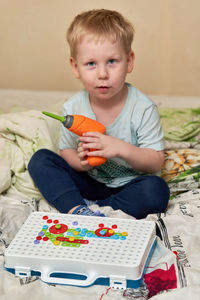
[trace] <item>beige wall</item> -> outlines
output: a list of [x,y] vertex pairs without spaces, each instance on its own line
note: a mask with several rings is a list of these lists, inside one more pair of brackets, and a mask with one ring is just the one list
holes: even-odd
[[133,46],[136,56],[134,72],[128,76],[128,80],[144,92],[150,94],[156,94],[200,96],[200,32],[200,0],[194,0],[0,0],[0,88],[34,89],[55,90],[77,90],[82,87],[78,80],[73,78],[68,61],[69,52],[65,38],[66,29],[76,14],[87,9],[98,8],[106,8],[118,10],[135,24],[136,34]]

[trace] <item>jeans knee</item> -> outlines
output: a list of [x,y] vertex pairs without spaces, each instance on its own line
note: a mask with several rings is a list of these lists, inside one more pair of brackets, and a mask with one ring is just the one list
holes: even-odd
[[35,173],[35,170],[39,170],[41,167],[43,162],[47,157],[51,151],[47,149],[41,149],[37,151],[36,151],[31,158],[28,164],[28,170],[31,175]]
[[146,197],[150,199],[149,203],[155,208],[157,212],[164,212],[167,207],[169,199],[170,193],[169,188],[167,184],[161,177],[155,176],[151,175],[153,176],[148,176],[148,179],[145,186],[144,191]]

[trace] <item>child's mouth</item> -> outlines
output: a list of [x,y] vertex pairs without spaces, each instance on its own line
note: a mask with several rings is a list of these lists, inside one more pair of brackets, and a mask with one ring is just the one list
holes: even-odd
[[100,92],[104,93],[108,91],[109,89],[109,87],[107,86],[98,86],[97,88]]

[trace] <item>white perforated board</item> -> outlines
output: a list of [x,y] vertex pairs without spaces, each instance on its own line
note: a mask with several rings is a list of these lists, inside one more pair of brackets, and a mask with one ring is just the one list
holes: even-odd
[[55,278],[52,279],[51,274],[56,272],[65,273],[81,274],[86,275],[87,279],[83,281],[78,281],[70,280],[66,281],[58,280],[58,283],[66,283],[85,286],[92,284],[98,277],[120,277],[131,280],[136,280],[141,279],[145,264],[155,238],[155,223],[150,221],[99,217],[89,217],[74,215],[53,213],[35,212],[30,215],[13,240],[5,252],[5,268],[14,268],[19,275],[23,273],[28,274],[26,270],[31,271],[32,270],[41,272],[41,279],[48,282],[56,282]]

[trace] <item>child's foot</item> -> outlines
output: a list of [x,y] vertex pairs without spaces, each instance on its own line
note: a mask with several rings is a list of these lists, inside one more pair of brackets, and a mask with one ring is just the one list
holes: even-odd
[[71,213],[74,214],[88,216],[96,216],[105,217],[105,215],[101,213],[100,212],[100,211],[93,212],[89,207],[82,205],[79,206]]

